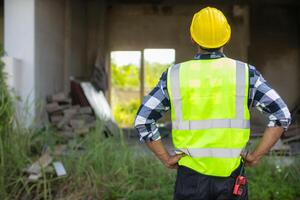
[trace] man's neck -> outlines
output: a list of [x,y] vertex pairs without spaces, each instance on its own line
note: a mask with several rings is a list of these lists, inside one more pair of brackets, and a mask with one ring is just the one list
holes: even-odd
[[[213,51],[208,51],[203,49],[199,47],[198,48],[198,54],[211,54],[212,52]],[[217,51],[223,53],[223,47],[222,47]]]

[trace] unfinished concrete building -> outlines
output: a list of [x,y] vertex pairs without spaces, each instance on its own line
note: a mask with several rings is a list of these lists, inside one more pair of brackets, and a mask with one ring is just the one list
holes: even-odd
[[[232,27],[232,37],[224,52],[227,56],[247,62],[255,66],[281,95],[287,103],[295,118],[299,112],[300,80],[300,2],[296,0],[241,0],[219,1],[175,0],[5,0],[1,4],[2,8],[0,24],[4,24],[0,30],[0,36],[3,43],[12,76],[11,83],[23,100],[27,99],[30,103],[43,100],[47,94],[52,94],[59,91],[69,92],[69,76],[90,78],[97,57],[101,58],[101,66],[106,69],[107,79],[111,80],[110,59],[110,51],[142,51],[146,49],[175,49],[175,62],[181,62],[192,58],[196,50],[190,41],[189,26],[193,13],[202,8],[209,5],[219,8],[228,16],[229,22]],[[252,124],[256,132],[260,132],[266,123],[261,115],[253,114]],[[32,103],[30,111],[34,116],[38,111],[37,104]],[[105,92],[108,100],[110,98],[110,83]]]

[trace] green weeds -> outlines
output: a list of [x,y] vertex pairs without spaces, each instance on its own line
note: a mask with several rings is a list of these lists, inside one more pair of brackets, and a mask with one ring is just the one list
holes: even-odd
[[[38,137],[48,138],[51,132],[37,133],[27,133],[27,137],[35,138],[36,144],[30,144],[27,139],[18,137],[22,142],[18,143],[18,148],[12,148],[9,152],[13,159],[5,165],[12,170],[6,171],[5,175],[5,193],[6,199],[20,199],[26,197],[25,199],[142,199],[172,199],[174,172],[166,170],[159,162],[149,155],[145,156],[131,150],[126,143],[121,142],[121,138],[117,136],[109,138],[105,138],[101,126],[84,138],[76,138],[74,142],[79,148],[72,148],[69,143],[69,149],[66,156],[60,157],[55,157],[55,160],[61,160],[67,170],[68,176],[61,178],[57,178],[47,172],[43,172],[43,177],[38,181],[34,183],[29,183],[26,176],[22,173],[23,169],[29,165],[37,157],[30,154],[30,150],[35,149],[41,149],[41,141]],[[39,137],[34,135],[39,133]]]
[[[142,199],[163,199],[167,200],[172,199],[175,177],[175,171],[165,169],[161,163],[155,159],[153,155],[137,151],[132,148],[118,136],[105,138],[101,124],[85,138],[75,138],[75,140],[68,144],[68,150],[65,156],[54,156],[54,160],[62,161],[68,173],[67,177],[57,178],[51,173],[44,171],[42,178],[38,181],[33,183],[29,183],[26,176],[24,176],[23,169],[27,167],[38,158],[37,152],[42,152],[45,143],[52,149],[58,144],[63,142],[56,133],[48,129],[41,132],[11,132],[10,141],[5,142],[5,153],[6,157],[4,165],[4,183],[1,190],[5,192],[0,194],[2,199],[67,199],[65,200],[94,199],[108,200],[121,199],[135,200]],[[286,166],[277,164],[273,161],[277,157],[273,157],[265,159],[255,168],[247,168],[247,174],[249,181],[249,191],[251,200],[294,200],[300,196],[299,163],[299,158],[291,165]]]

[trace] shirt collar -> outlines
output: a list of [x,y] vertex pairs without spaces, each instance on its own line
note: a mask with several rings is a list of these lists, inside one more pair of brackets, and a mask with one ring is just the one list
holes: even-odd
[[195,59],[197,60],[202,59],[215,59],[225,57],[224,53],[217,51],[208,53],[205,54],[197,53],[194,58]]

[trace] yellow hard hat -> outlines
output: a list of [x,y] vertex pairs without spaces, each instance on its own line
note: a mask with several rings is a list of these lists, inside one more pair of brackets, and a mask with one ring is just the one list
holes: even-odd
[[221,47],[227,43],[229,41],[231,33],[231,29],[224,14],[219,10],[215,8],[209,7],[205,7],[207,8],[202,9],[194,15],[190,28],[190,31],[192,39],[198,44],[202,47],[209,49],[212,49]]

